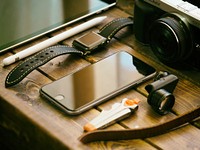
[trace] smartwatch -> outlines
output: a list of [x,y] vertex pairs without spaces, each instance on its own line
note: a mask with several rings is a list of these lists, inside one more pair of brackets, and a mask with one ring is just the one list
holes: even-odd
[[72,45],[77,49],[82,51],[86,53],[84,54],[89,54],[94,50],[100,47],[106,43],[107,39],[104,37],[94,32],[91,32],[87,34],[82,36],[77,39],[73,41]]
[[117,18],[107,24],[100,29],[98,33],[92,32],[86,34],[73,41],[72,46],[72,47],[61,45],[52,46],[43,50],[36,54],[26,59],[21,63],[11,70],[7,76],[5,82],[5,87],[9,87],[14,85],[18,83],[22,80],[30,73],[38,67],[43,65],[52,59],[58,56],[66,54],[77,54],[83,56],[90,54],[94,51],[99,49],[99,48],[108,44],[113,37],[118,31],[127,26],[133,25],[133,20],[130,18]]

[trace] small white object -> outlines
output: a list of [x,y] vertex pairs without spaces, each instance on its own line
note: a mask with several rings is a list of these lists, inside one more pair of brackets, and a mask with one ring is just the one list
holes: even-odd
[[99,116],[98,116],[84,126],[84,130],[87,131],[92,131],[101,128],[103,128],[112,124],[130,115],[138,106],[137,104],[138,104],[140,100],[138,99],[130,99],[124,98],[121,103],[115,103],[110,110],[106,111],[105,110],[100,113]]

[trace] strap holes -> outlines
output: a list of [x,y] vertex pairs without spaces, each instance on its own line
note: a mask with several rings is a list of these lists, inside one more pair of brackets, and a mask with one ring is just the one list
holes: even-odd
[[25,67],[29,67],[28,63],[27,65],[26,63]]
[[29,62],[32,64],[35,62],[33,61]]
[[45,57],[43,56],[43,55],[39,57],[41,58]]
[[24,70],[24,68],[22,68],[21,67],[20,72],[23,72]]
[[52,50],[49,52],[53,53],[55,51]]

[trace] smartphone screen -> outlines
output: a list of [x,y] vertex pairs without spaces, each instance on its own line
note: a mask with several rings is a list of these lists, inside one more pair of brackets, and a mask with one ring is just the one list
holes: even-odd
[[122,92],[127,89],[148,79],[155,75],[155,69],[152,67],[146,64],[132,55],[126,52],[119,52],[112,55],[96,63],[86,67],[72,74],[68,75],[49,84],[42,87],[40,91],[42,95],[55,104],[66,111],[67,113],[74,114],[78,114]]

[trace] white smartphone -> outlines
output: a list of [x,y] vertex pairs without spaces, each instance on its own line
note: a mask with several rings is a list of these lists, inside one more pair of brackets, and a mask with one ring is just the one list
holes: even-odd
[[151,66],[147,64],[130,54],[126,52],[119,52],[106,58],[88,66],[72,74],[70,74],[64,77],[44,86],[40,90],[40,94],[67,113],[72,115],[76,115],[81,113],[103,102],[104,102],[112,97],[117,95],[134,86],[147,80],[151,78],[156,74],[156,70]]

